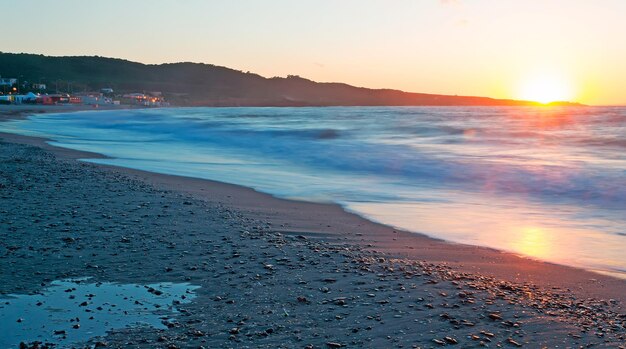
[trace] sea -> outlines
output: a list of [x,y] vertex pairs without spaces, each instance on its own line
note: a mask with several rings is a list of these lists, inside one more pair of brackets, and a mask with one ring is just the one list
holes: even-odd
[[246,186],[282,198],[319,202],[332,202],[373,221],[456,243],[484,246],[514,253],[530,258],[568,265],[626,278],[626,107],[322,107],[286,108],[178,108],[95,111],[33,115],[25,119],[0,123],[0,131],[49,138],[52,145],[107,155],[108,159],[87,159],[83,161],[214,180]]

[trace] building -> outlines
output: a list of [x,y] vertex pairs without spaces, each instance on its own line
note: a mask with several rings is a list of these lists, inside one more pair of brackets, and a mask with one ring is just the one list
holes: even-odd
[[149,107],[165,107],[170,105],[166,102],[162,96],[147,95],[143,93],[131,93],[129,94],[124,94],[123,97],[124,102],[133,105],[137,105]]
[[24,95],[13,95],[13,103],[18,104],[34,104],[36,103],[39,96],[32,92],[30,92]]
[[103,93],[93,92],[89,92],[85,93],[82,93],[75,96],[81,99],[81,103],[87,105],[98,105],[113,104],[113,103],[112,99],[103,95]]
[[0,96],[0,104],[35,104],[40,96],[31,92],[25,94],[18,94],[4,95]]
[[0,78],[0,86],[6,86],[10,87],[16,84],[18,80],[15,78]]
[[70,96],[66,94],[54,94],[50,95],[39,95],[36,101],[39,104],[49,105],[62,104],[66,104],[70,102]]
[[0,95],[0,105],[12,104],[13,100],[13,96],[11,95]]

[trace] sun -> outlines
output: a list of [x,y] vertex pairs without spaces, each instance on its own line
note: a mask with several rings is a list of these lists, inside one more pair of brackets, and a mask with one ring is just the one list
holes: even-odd
[[544,75],[530,78],[526,80],[521,84],[519,92],[519,98],[525,100],[534,101],[546,104],[551,102],[560,101],[571,101],[573,95],[571,86],[565,79],[555,76]]

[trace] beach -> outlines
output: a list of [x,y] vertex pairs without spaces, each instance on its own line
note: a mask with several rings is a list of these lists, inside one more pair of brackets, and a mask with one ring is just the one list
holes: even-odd
[[[183,282],[199,286],[193,301],[175,306],[179,311],[164,329],[145,327],[113,329],[106,336],[90,339],[88,345],[149,348],[230,348],[310,348],[367,347],[427,348],[444,346],[473,347],[622,347],[626,337],[626,281],[584,270],[530,259],[488,248],[450,243],[371,222],[334,205],[281,199],[240,186],[193,178],[158,174],[112,166],[82,163],[76,159],[98,156],[50,146],[42,139],[1,133],[0,154],[0,221],[0,295],[37,293],[53,281],[88,277],[97,282],[138,283]],[[12,110],[5,106],[0,111],[4,118],[15,118],[35,110]]]

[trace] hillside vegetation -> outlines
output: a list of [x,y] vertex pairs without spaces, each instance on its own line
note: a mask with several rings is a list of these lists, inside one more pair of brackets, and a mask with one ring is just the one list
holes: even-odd
[[47,83],[49,91],[57,89],[65,92],[95,90],[106,87],[113,88],[117,93],[160,91],[170,101],[176,105],[197,106],[399,106],[469,106],[538,105],[533,102],[495,99],[483,97],[455,96],[405,92],[396,90],[360,88],[341,83],[319,83],[296,76],[266,78],[256,74],[243,72],[220,66],[187,62],[153,65],[144,64],[118,59],[93,56],[54,57],[31,54],[0,53],[0,76],[18,78],[22,81]]

